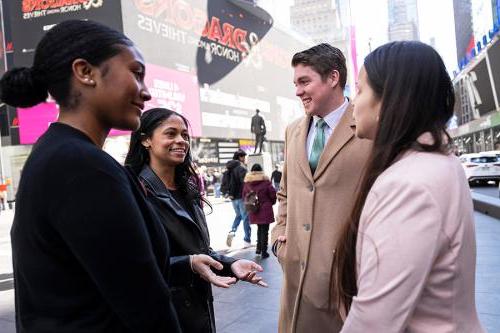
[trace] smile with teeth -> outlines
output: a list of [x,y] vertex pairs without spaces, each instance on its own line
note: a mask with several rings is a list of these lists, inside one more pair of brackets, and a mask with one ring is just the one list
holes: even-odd
[[302,101],[304,105],[305,106],[309,105],[311,103],[312,99],[310,98],[304,98],[306,99],[302,99]]
[[185,149],[183,148],[171,148],[170,151],[181,153],[185,153]]

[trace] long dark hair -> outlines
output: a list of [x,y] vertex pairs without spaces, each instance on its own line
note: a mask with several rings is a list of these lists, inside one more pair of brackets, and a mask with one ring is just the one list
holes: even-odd
[[[378,176],[392,164],[399,155],[410,149],[421,151],[447,153],[449,149],[448,144],[451,140],[446,131],[447,122],[452,117],[455,100],[453,86],[442,59],[433,48],[420,42],[405,42],[388,43],[376,49],[366,57],[364,65],[369,85],[381,102],[378,131],[374,140],[373,149],[365,170],[350,218],[344,226],[337,244],[332,269],[333,296],[337,298],[337,306],[347,314],[352,303],[352,297],[357,295],[356,273],[356,245],[360,216],[368,194]],[[434,140],[432,144],[417,143],[417,137],[428,131]]]
[[[154,108],[144,112],[141,117],[141,124],[138,130],[131,133],[130,147],[125,160],[125,165],[129,167],[138,175],[139,175],[144,166],[150,163],[149,151],[142,145],[142,141],[152,137],[154,130],[160,126],[165,121],[172,116],[177,116],[182,119],[189,131],[190,127],[188,120],[180,114],[174,111],[164,108]],[[174,180],[177,189],[185,199],[197,201],[201,200],[211,207],[210,203],[201,196],[201,185],[193,163],[190,146],[183,162],[175,167],[175,176]]]
[[45,101],[49,93],[61,107],[70,108],[77,106],[79,97],[71,93],[72,64],[76,59],[81,58],[96,66],[121,52],[120,46],[133,46],[133,42],[121,33],[99,23],[91,21],[75,20],[69,20],[60,23],[47,32],[38,44],[36,48],[32,67],[16,67],[6,72],[0,81],[0,98],[4,103],[17,107],[27,107],[36,105]]

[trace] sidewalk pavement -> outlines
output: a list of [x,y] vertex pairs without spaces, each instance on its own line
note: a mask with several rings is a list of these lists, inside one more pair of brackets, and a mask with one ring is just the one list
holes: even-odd
[[[239,227],[230,250],[225,243],[227,234],[232,224],[234,213],[230,202],[209,197],[213,205],[213,213],[207,208],[207,219],[211,237],[211,244],[214,249],[228,255],[257,261],[266,270],[261,274],[270,287],[264,288],[241,282],[229,289],[214,288],[216,323],[218,333],[266,333],[277,332],[278,322],[279,300],[281,281],[281,269],[274,255],[264,261],[254,255],[255,247],[243,248],[243,227]],[[479,213],[475,213],[477,245],[476,301],[480,319],[487,332],[494,333],[500,333],[500,264],[500,221]],[[14,312],[14,299],[10,242],[9,234],[13,215],[12,211],[2,211],[0,215],[0,333],[15,333]],[[256,229],[253,225],[252,230],[252,243],[256,244]]]

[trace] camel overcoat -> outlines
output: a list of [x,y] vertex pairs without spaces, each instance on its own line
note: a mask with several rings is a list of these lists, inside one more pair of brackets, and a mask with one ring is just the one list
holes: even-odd
[[276,252],[284,273],[282,287],[279,326],[279,333],[299,332],[340,332],[342,322],[330,292],[331,268],[334,252],[341,227],[346,221],[352,209],[357,188],[371,150],[371,142],[357,138],[354,134],[354,123],[351,104],[342,117],[325,146],[316,171],[313,176],[309,165],[306,147],[306,142],[311,120],[309,115],[290,124],[286,130],[285,149],[285,160],[278,198],[279,202],[277,224],[272,232],[272,243],[281,235],[286,235],[287,239],[286,243],[279,243]]

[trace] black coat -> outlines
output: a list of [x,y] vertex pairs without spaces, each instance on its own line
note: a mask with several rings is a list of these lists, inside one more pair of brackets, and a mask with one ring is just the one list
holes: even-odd
[[180,332],[179,326],[167,283],[169,272],[168,238],[158,219],[154,214],[134,178],[110,156],[97,147],[84,133],[64,124],[54,123],[35,145],[24,167],[16,199],[16,210],[11,232],[14,270],[17,332],[70,332],[74,333],[125,332]]
[[231,199],[242,199],[242,193],[244,184],[244,180],[247,170],[243,164],[238,160],[229,160],[226,164],[229,179],[227,181],[227,193]]
[[183,332],[188,333],[200,333],[215,332],[215,320],[213,306],[213,299],[211,285],[192,272],[189,263],[189,255],[196,254],[205,254],[222,263],[224,267],[222,271],[216,271],[216,275],[233,276],[230,266],[236,259],[220,255],[211,249],[208,228],[203,210],[198,202],[186,202],[191,211],[186,211],[183,204],[179,202],[165,186],[161,180],[149,166],[145,166],[140,174],[140,178],[148,192],[148,199],[161,219],[168,233],[170,242],[172,271],[170,283],[173,300]]

